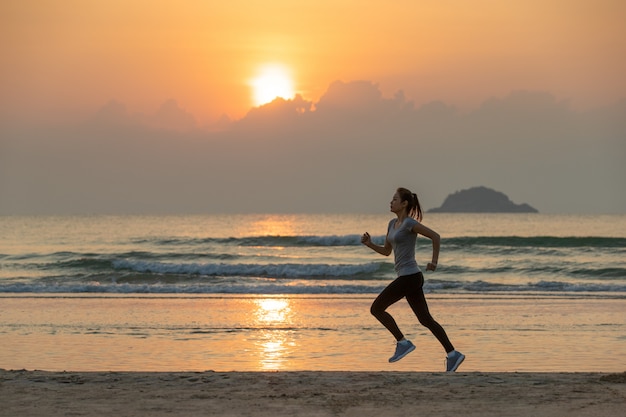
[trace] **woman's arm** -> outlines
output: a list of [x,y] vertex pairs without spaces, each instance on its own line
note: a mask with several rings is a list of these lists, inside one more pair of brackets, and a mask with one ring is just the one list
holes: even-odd
[[380,246],[373,243],[369,234],[369,233],[365,232],[361,238],[361,242],[368,247],[380,254],[385,256],[389,256],[392,251],[392,247],[390,242],[386,238],[384,246]]
[[440,248],[440,235],[436,232],[418,222],[412,229],[413,233],[420,234],[432,240],[432,261],[427,265],[426,270],[435,271],[437,266]]

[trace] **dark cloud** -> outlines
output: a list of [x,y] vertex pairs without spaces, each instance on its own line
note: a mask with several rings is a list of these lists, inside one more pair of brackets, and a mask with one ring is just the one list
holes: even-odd
[[453,191],[481,184],[504,192],[514,201],[526,202],[544,212],[626,212],[626,202],[622,182],[625,177],[626,103],[580,113],[547,92],[520,91],[486,101],[481,107],[467,114],[439,101],[416,108],[400,91],[390,98],[383,97],[377,85],[368,81],[346,82],[336,81],[316,104],[297,96],[290,100],[279,99],[251,110],[243,119],[234,121],[224,118],[209,128],[199,129],[193,116],[169,99],[153,116],[131,115],[123,104],[112,100],[87,122],[77,127],[3,130],[0,160],[0,214],[62,213],[275,212],[384,212],[395,186],[408,186],[421,194],[425,208],[436,207]]

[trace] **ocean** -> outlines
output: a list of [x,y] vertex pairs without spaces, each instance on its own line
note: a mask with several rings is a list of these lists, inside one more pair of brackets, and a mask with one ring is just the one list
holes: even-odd
[[[382,245],[390,215],[215,215],[211,216],[156,216],[0,217],[0,293],[23,294],[61,293],[156,294],[366,294],[379,292],[394,276],[392,258],[382,257],[360,244],[360,235],[367,230]],[[425,292],[443,294],[548,294],[557,296],[578,295],[623,297],[626,293],[626,216],[592,216],[521,214],[427,214],[423,222],[442,235],[440,265],[435,273],[427,273]],[[424,266],[431,257],[430,240],[420,237],[417,247],[418,263]]]
[[[369,303],[395,276],[392,257],[383,257],[360,244],[360,235],[366,231],[381,245],[391,214],[285,215],[225,215],[0,217],[0,368],[66,370],[390,370],[386,359],[393,351],[393,338],[369,315]],[[626,215],[480,214],[426,214],[423,223],[442,235],[438,270],[426,273],[425,290],[433,315],[442,323],[458,348],[468,354],[464,370],[614,371],[626,369],[626,318]],[[442,367],[441,348],[433,337],[419,325],[404,302],[390,308],[402,328],[419,342],[418,352],[391,369],[435,371]],[[430,240],[420,237],[417,244],[417,262],[423,267],[431,258]]]

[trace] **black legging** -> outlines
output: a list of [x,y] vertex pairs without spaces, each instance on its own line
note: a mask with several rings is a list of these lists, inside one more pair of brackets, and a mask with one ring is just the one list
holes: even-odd
[[423,289],[424,278],[422,273],[419,272],[415,274],[398,277],[383,290],[374,301],[371,307],[371,314],[375,316],[394,336],[397,340],[401,340],[404,336],[398,327],[394,319],[386,310],[390,306],[405,297],[413,311],[422,325],[428,328],[439,341],[448,353],[454,349],[454,348],[447,336],[445,331],[441,325],[436,322],[429,312]]

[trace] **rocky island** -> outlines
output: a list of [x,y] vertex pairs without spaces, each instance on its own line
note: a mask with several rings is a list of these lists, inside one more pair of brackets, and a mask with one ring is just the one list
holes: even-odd
[[538,213],[536,209],[527,204],[515,204],[503,193],[481,186],[455,192],[447,196],[443,203],[440,207],[427,210],[431,213]]

